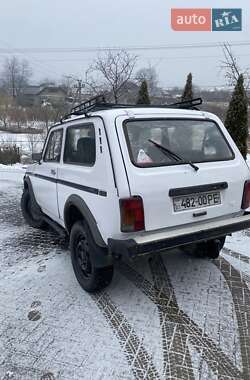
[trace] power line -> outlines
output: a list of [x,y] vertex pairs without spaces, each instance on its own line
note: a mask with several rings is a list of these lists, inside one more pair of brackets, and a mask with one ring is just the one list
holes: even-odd
[[[39,59],[29,56],[29,60],[33,61],[33,65],[35,62],[36,70],[37,71],[41,73],[42,72],[42,76],[43,75],[47,76],[49,71],[53,74],[53,76],[58,74],[56,70],[57,69],[52,68],[48,66],[46,66],[50,68],[48,69],[50,70],[44,68],[44,64],[41,64]],[[9,54],[15,54],[16,52],[15,48],[11,47],[12,46],[8,43],[2,40],[0,40],[0,43],[8,47],[6,48],[2,48],[9,51],[8,55]],[[27,59],[27,56],[24,55],[24,53],[20,53],[23,57]],[[43,71],[44,70],[47,70],[44,72],[42,71],[41,70],[41,66]],[[37,67],[38,64],[40,67],[40,69],[38,68]],[[1,53],[1,47],[0,49],[0,55]]]
[[[206,43],[204,42],[202,43],[174,44],[170,45],[154,45],[144,46],[140,45],[134,46],[125,46],[103,47],[87,47],[63,48],[59,47],[47,48],[38,48],[34,47],[26,48],[0,48],[0,53],[4,54],[8,54],[13,51],[17,53],[24,54],[37,53],[35,54],[59,53],[79,53],[83,52],[87,53],[96,52],[115,51],[123,49],[129,51],[140,51],[157,50],[186,49],[215,48],[223,46],[223,42],[210,42]],[[250,46],[250,41],[248,40],[246,41],[234,41],[228,42],[232,47],[241,46]]]
[[[148,57],[144,56],[140,56],[139,59],[144,60],[148,59],[153,60],[164,60],[193,59],[202,59],[219,58],[223,58],[223,54],[219,55],[201,55],[171,56],[152,56]],[[91,61],[94,59],[92,58],[74,58],[56,59],[50,58],[52,59],[42,59],[38,60],[42,63],[45,62],[63,62],[61,63],[68,62],[80,62]],[[237,57],[246,57],[250,56],[250,54],[237,54]],[[0,56],[0,60],[2,60],[6,59],[2,56]]]

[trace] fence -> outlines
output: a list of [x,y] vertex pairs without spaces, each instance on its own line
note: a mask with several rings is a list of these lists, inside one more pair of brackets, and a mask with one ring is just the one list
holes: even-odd
[[19,140],[15,139],[11,140],[12,139],[2,139],[1,141],[1,133],[0,135],[0,149],[2,145],[3,146],[9,146],[13,145],[17,146],[20,150],[20,153],[28,153],[26,154],[36,153],[40,152],[42,149],[44,144],[44,140],[29,140],[24,138],[23,140]]

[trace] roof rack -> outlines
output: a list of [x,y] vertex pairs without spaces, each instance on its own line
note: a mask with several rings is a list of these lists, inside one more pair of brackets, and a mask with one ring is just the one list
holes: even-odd
[[61,123],[66,119],[72,116],[85,115],[87,118],[89,112],[104,110],[110,109],[129,108],[168,108],[189,109],[198,110],[197,106],[202,104],[202,98],[197,98],[186,101],[183,101],[167,105],[130,104],[120,104],[110,103],[106,102],[105,95],[99,95],[84,102],[71,109],[70,113],[65,115],[61,120]]

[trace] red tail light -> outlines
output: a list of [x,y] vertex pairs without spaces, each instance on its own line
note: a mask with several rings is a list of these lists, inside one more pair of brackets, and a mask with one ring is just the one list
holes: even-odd
[[126,199],[121,199],[120,201],[121,219],[121,231],[124,232],[131,232],[140,231],[145,229],[144,215],[143,202],[141,197],[138,196]]
[[250,207],[250,181],[246,181],[245,183],[243,195],[242,204],[242,209],[246,209]]

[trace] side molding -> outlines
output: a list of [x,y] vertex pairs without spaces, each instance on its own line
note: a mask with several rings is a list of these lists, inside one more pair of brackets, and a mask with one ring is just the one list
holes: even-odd
[[98,228],[97,223],[93,215],[86,204],[82,198],[77,195],[71,195],[67,200],[65,204],[64,211],[64,218],[65,226],[68,231],[68,227],[70,224],[70,216],[68,212],[68,211],[71,206],[75,206],[82,215],[83,217],[87,222],[92,234],[95,241],[98,246],[105,248],[107,247],[102,237]]

